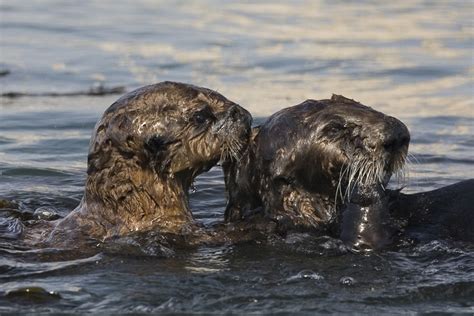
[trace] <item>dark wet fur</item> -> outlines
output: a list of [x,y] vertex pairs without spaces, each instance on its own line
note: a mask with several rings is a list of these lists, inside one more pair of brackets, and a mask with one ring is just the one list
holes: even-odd
[[384,172],[388,174],[394,171],[394,159],[403,159],[408,147],[409,135],[407,128],[399,121],[352,100],[336,95],[329,100],[308,100],[296,106],[284,109],[274,114],[262,125],[254,131],[254,136],[245,157],[236,163],[224,167],[228,189],[231,193],[226,211],[226,220],[230,222],[244,220],[249,214],[262,212],[270,219],[276,222],[280,231],[297,230],[307,230],[323,234],[332,233],[339,230],[340,208],[344,200],[338,190],[347,191],[347,183],[342,183],[342,187],[338,187],[342,171],[356,157],[367,156],[382,157],[385,163]]
[[399,220],[403,221],[406,236],[416,240],[425,241],[435,239],[448,239],[474,242],[474,179],[466,180],[444,187],[435,190],[413,194],[405,194],[398,191],[392,191],[388,192],[390,199],[390,211],[393,217]]
[[[410,136],[405,125],[396,119],[383,114],[352,100],[339,96],[333,96],[331,100],[308,100],[296,106],[284,109],[271,116],[263,125],[254,129],[250,147],[243,158],[224,167],[229,194],[229,202],[225,212],[226,221],[233,223],[250,221],[255,216],[263,216],[275,223],[278,234],[286,234],[291,231],[306,231],[341,238],[348,246],[357,250],[379,249],[398,244],[402,245],[417,240],[428,240],[443,238],[465,241],[473,241],[474,214],[472,210],[474,203],[474,180],[469,180],[433,191],[409,195],[383,188],[393,174],[402,169],[406,158]],[[347,166],[363,159],[368,157],[374,161],[378,170],[362,169],[359,173],[371,173],[374,177],[367,176],[367,181],[359,181],[358,174],[350,172]]]

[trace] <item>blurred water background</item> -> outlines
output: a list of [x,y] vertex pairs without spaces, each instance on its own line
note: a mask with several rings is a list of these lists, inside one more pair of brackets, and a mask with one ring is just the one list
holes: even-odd
[[[77,1],[0,1],[0,198],[16,200],[25,213],[44,206],[65,215],[79,203],[84,185],[88,143],[94,124],[106,108],[122,93],[140,86],[166,80],[181,81],[212,88],[245,107],[260,121],[275,111],[311,98],[318,99],[328,98],[333,93],[342,94],[400,119],[406,123],[412,134],[410,151],[418,159],[410,167],[410,179],[404,191],[415,192],[432,189],[474,176],[474,50],[474,1],[464,1],[268,1]],[[294,238],[283,245],[204,248],[169,259],[100,254],[80,259],[53,259],[40,251],[13,247],[10,241],[0,239],[0,312],[61,312],[66,310],[84,312],[192,312],[213,313],[284,312],[387,313],[474,312],[474,251],[472,245],[436,241],[401,251],[367,255],[331,255],[303,239]],[[206,224],[220,220],[225,206],[225,195],[221,170],[215,168],[198,179],[191,201],[196,218]],[[18,288],[35,286],[58,292],[58,296],[43,293],[34,299],[15,294]],[[12,226],[11,219],[4,217],[1,224]]]

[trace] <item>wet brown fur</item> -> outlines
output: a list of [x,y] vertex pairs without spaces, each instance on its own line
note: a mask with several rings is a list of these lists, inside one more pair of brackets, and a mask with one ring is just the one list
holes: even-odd
[[211,90],[181,83],[165,82],[138,89],[125,95],[109,107],[97,124],[90,143],[87,176],[84,195],[80,205],[55,227],[52,238],[66,238],[77,232],[93,238],[102,239],[138,231],[156,230],[162,233],[180,234],[195,228],[195,223],[188,204],[188,189],[197,175],[208,170],[220,160],[233,159],[225,155],[228,151],[235,153],[244,148],[250,131],[251,117],[247,111],[216,92]]

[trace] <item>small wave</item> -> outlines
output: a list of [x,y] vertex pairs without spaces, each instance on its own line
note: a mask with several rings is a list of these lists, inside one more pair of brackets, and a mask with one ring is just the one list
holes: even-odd
[[430,242],[418,245],[412,250],[412,254],[415,255],[432,253],[437,254],[453,254],[464,255],[470,252],[454,246],[451,242],[443,240],[432,240]]
[[52,169],[44,168],[28,168],[24,167],[26,168],[15,168],[9,169],[2,171],[0,171],[0,175],[9,176],[39,176],[43,177],[47,176],[60,177],[67,177],[71,176],[71,174],[66,172]]
[[303,270],[294,275],[293,275],[287,278],[286,281],[291,282],[291,281],[306,280],[315,280],[319,281],[320,280],[324,280],[324,278],[322,275],[315,272],[311,270]]
[[453,76],[463,71],[461,70],[455,70],[447,68],[441,67],[432,67],[418,66],[416,67],[401,67],[383,70],[382,71],[374,72],[370,75],[381,76],[392,76],[415,77],[425,77],[429,78],[436,77],[440,78],[442,77]]
[[46,303],[57,300],[61,299],[61,295],[54,291],[48,291],[41,287],[35,286],[30,286],[28,287],[23,287],[14,289],[7,291],[4,295],[7,299],[15,301],[27,302],[42,303]]
[[15,139],[2,136],[0,136],[0,145],[12,144],[15,143],[16,140]]
[[168,238],[161,234],[154,232],[147,232],[143,233],[139,232],[140,233],[134,233],[125,236],[107,239],[105,242],[98,245],[105,253],[116,255],[139,256],[147,256],[162,257],[166,258],[171,257],[175,254],[174,250],[168,244]]
[[287,248],[291,251],[308,255],[329,256],[334,256],[346,254],[350,251],[344,244],[341,240],[337,239],[327,236],[312,236],[311,234],[301,233],[291,233],[283,240],[273,240],[273,244],[283,246],[283,248]]
[[122,94],[126,92],[125,87],[121,86],[110,87],[106,87],[102,85],[98,85],[90,88],[91,89],[81,91],[63,92],[45,92],[41,93],[25,92],[17,92],[13,91],[0,94],[1,97],[9,98],[30,97],[59,97],[82,96],[101,96],[117,94]]
[[228,266],[229,264],[227,256],[232,250],[232,247],[224,246],[215,248],[203,247],[199,248],[189,256],[189,258],[186,262],[185,269],[193,273],[197,273],[208,274],[212,273],[221,272],[229,269]]
[[77,267],[85,264],[94,263],[101,260],[103,256],[100,253],[90,257],[67,261],[51,262],[36,262],[32,263],[19,261],[6,258],[1,258],[0,261],[0,280],[36,276],[67,269],[73,267]]
[[474,164],[474,160],[472,159],[464,159],[460,158],[460,159],[449,157],[437,155],[436,156],[432,155],[420,154],[415,154],[415,155],[417,159],[420,164],[439,163],[443,163],[464,164]]
[[24,226],[21,221],[17,218],[1,218],[0,216],[0,238],[7,239],[16,239],[20,238],[20,237],[23,232]]
[[474,296],[474,282],[456,282],[454,283],[448,283],[431,286],[422,286],[409,290],[403,295],[392,295],[384,297],[379,296],[366,298],[364,302],[371,304],[394,304],[394,303],[398,304],[417,303],[429,301],[434,302],[442,301],[440,302],[452,301],[459,302],[464,305],[467,300],[471,300]]
[[357,284],[357,280],[352,277],[348,276],[345,276],[340,278],[339,283],[344,286],[355,286],[353,285]]

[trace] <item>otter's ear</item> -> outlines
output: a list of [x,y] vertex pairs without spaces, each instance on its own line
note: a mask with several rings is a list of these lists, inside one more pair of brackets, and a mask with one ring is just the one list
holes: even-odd
[[347,98],[341,95],[333,94],[332,93],[331,101],[333,101],[343,103],[347,103],[351,104],[356,103],[360,103],[352,99]]
[[156,170],[163,172],[167,169],[172,159],[174,150],[172,145],[178,143],[179,141],[175,139],[170,139],[160,135],[155,135],[145,140],[144,147],[149,155],[150,159]]

